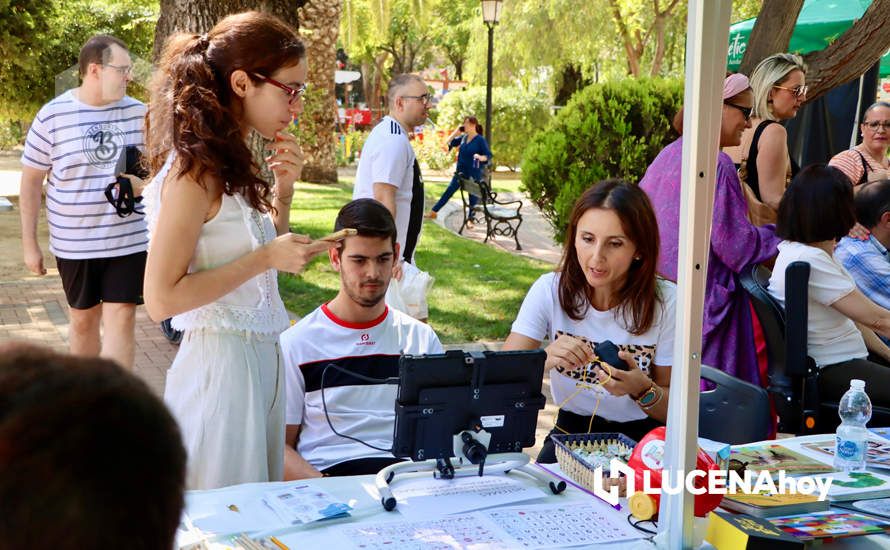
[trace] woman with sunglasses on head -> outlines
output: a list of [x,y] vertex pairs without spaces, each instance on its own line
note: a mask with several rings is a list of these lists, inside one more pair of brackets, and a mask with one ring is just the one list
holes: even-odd
[[[741,285],[739,275],[745,266],[770,259],[776,255],[778,240],[772,227],[756,227],[747,219],[747,204],[733,163],[727,154],[720,152],[718,158],[703,321],[703,363],[755,384],[760,384],[761,380],[755,349],[754,332],[749,299]],[[676,282],[678,269],[679,225],[683,136],[661,151],[647,170],[640,184],[654,205],[661,239],[661,253],[658,265],[659,274]],[[719,147],[738,145],[744,130],[750,127],[749,119],[755,99],[746,76],[733,73],[724,80],[722,114],[719,141]]]
[[786,187],[800,168],[790,156],[787,141],[787,133],[782,122],[795,117],[806,98],[807,88],[805,81],[806,66],[800,56],[780,52],[766,58],[757,65],[751,75],[750,82],[754,95],[754,106],[750,129],[743,135],[740,146],[732,155],[739,159],[739,171],[741,179],[749,187],[749,216],[756,225],[775,223],[778,204]]
[[[150,108],[146,117],[146,138],[150,167],[155,176],[144,192],[150,239],[144,287],[145,307],[155,321],[173,316],[173,327],[186,332],[167,376],[164,399],[180,425],[188,456],[188,488],[207,489],[240,483],[282,480],[283,471],[284,417],[283,369],[277,335],[290,324],[277,289],[277,270],[299,273],[313,256],[336,245],[289,233],[289,213],[295,179],[300,175],[303,159],[298,142],[284,129],[302,110],[301,91],[307,75],[305,48],[292,30],[271,15],[249,12],[226,17],[205,35],[176,34],[167,40],[152,86]],[[274,186],[262,180],[245,141],[252,128],[271,142],[267,163],[274,174]]]
[[[541,276],[529,290],[503,348],[507,350],[535,350],[547,339],[545,368],[549,370],[553,397],[560,408],[555,428],[549,433],[620,432],[637,441],[666,420],[675,326],[675,285],[656,276],[659,242],[655,216],[649,199],[639,186],[616,180],[606,180],[593,185],[576,202],[571,213],[561,262],[557,271]],[[594,351],[594,346],[603,346],[606,340],[617,346],[619,368],[605,364],[608,354],[599,347],[602,357]],[[541,463],[556,463],[555,446],[548,436],[538,457]]]

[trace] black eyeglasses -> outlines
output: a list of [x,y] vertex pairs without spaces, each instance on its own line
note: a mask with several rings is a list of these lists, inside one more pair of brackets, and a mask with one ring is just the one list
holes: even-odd
[[305,92],[307,88],[307,83],[300,84],[299,88],[293,88],[274,79],[261,75],[257,73],[253,73],[255,77],[262,81],[277,87],[285,91],[290,96],[289,101],[289,105],[293,105]]
[[742,106],[732,103],[728,102],[724,102],[724,106],[725,105],[735,108],[742,112],[743,116],[744,116],[746,121],[750,120],[753,111],[753,107],[746,107]]
[[411,99],[416,99],[420,101],[423,105],[429,105],[432,99],[429,93],[428,93],[417,96],[413,96],[405,95],[400,97]]

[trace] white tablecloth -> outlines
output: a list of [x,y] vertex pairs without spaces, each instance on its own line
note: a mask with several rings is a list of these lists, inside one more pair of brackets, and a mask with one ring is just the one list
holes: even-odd
[[[238,531],[251,531],[257,536],[273,534],[292,549],[308,549],[341,550],[332,545],[335,535],[346,526],[376,524],[407,519],[397,511],[387,512],[365,487],[374,485],[374,476],[322,478],[300,482],[323,490],[340,500],[351,504],[354,509],[349,517],[322,521],[303,526],[273,528],[259,531],[249,528]],[[177,548],[195,548],[195,543],[203,539],[209,542],[211,548],[226,548],[222,545],[214,546],[212,541],[223,542],[228,538],[222,535],[209,535],[189,526],[188,522],[209,516],[226,513],[230,505],[245,509],[245,503],[257,502],[266,491],[294,484],[295,482],[245,484],[207,491],[191,491],[187,493],[183,527],[177,537]],[[521,505],[600,502],[596,497],[570,486],[561,495],[554,495],[535,480],[522,474],[510,474],[525,483],[539,486],[547,493],[545,498],[526,502]],[[890,548],[890,536],[875,535],[837,540],[827,545],[833,549],[864,548]],[[801,447],[800,443],[823,440],[832,436],[823,434],[762,442],[764,444],[777,443],[822,461],[829,461],[826,455]],[[596,546],[614,549],[639,549],[656,547],[650,539]],[[707,519],[695,518],[697,540],[701,541],[707,528]],[[625,522],[629,512],[626,502],[622,499],[622,510],[613,512],[616,518]],[[712,548],[705,542],[702,548]],[[875,470],[886,474],[887,470]],[[553,466],[558,473],[558,466]]]

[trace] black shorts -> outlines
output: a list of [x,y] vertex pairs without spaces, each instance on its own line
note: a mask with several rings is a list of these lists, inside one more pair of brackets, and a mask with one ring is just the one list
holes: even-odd
[[102,302],[142,304],[143,283],[147,252],[138,253],[116,257],[79,260],[56,258],[57,265],[69,306],[76,309],[89,309]]

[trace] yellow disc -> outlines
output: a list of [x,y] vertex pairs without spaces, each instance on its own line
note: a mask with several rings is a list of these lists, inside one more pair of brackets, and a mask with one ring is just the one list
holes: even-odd
[[628,501],[632,515],[639,520],[648,520],[654,517],[657,513],[657,508],[654,499],[649,495],[643,492],[639,491],[629,497]]

